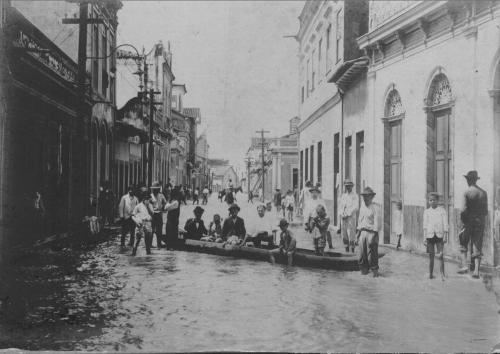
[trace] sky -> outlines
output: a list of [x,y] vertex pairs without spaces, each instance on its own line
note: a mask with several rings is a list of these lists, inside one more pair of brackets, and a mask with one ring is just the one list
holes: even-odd
[[[197,107],[201,108],[202,120],[198,133],[206,131],[209,145],[209,157],[229,159],[231,163],[238,167],[242,166],[245,153],[256,130],[264,129],[271,132],[266,136],[280,136],[288,133],[288,120],[298,115],[298,43],[292,38],[282,37],[297,34],[299,26],[298,18],[305,1],[123,1],[123,7],[118,13],[118,44],[129,43],[140,49],[144,46],[147,52],[161,39],[165,45],[170,41],[173,58],[172,68],[178,84],[186,84],[187,92],[184,102],[184,107]],[[134,76],[125,77],[118,75],[118,108],[136,94],[137,82]]]

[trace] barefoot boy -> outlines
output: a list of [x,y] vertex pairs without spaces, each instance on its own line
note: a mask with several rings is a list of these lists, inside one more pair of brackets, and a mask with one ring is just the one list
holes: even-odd
[[[440,259],[440,271],[443,281],[445,276],[444,269],[444,257],[443,253],[444,245],[448,239],[448,224],[446,211],[442,206],[438,206],[438,201],[439,195],[436,193],[429,193],[429,208],[424,211],[423,220],[424,244],[426,247],[429,254],[429,278],[433,280],[434,259],[435,255]],[[437,254],[435,254],[435,247],[437,251]]]

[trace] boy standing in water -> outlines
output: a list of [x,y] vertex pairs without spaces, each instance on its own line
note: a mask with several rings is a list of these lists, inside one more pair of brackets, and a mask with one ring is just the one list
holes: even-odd
[[316,208],[316,216],[313,218],[311,220],[309,229],[313,231],[313,239],[316,255],[324,256],[324,250],[326,246],[328,227],[330,223],[330,219],[327,217],[325,207],[322,205],[318,205]]
[[149,256],[151,253],[152,237],[152,226],[153,206],[151,202],[151,196],[147,191],[142,194],[141,198],[141,202],[135,207],[132,213],[132,218],[136,225],[136,242],[133,249],[132,254],[134,256],[136,255],[137,249],[142,237],[146,238],[145,239],[146,251]]
[[440,260],[440,271],[443,281],[445,276],[444,269],[444,257],[443,253],[444,249],[444,243],[446,243],[448,239],[448,228],[447,215],[445,210],[442,206],[438,206],[438,201],[439,195],[436,193],[429,193],[429,208],[424,211],[423,220],[424,244],[426,247],[429,254],[429,278],[434,279],[433,272],[434,265],[435,247],[437,250],[437,255]]

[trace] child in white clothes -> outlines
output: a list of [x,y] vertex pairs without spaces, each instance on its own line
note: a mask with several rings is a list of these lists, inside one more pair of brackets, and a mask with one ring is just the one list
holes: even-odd
[[[444,269],[444,245],[448,240],[448,223],[447,214],[445,210],[442,206],[438,206],[439,195],[436,193],[429,193],[429,208],[424,211],[423,220],[424,244],[426,247],[429,254],[429,278],[432,279],[434,278],[433,274],[434,260],[436,254],[440,260],[440,271],[443,281],[445,276]],[[437,251],[435,255],[435,247]]]

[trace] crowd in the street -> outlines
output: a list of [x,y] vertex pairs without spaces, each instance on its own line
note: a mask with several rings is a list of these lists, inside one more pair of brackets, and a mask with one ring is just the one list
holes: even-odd
[[[121,245],[125,247],[126,235],[130,234],[129,245],[134,256],[143,237],[147,254],[150,254],[155,235],[157,248],[178,249],[180,239],[190,239],[236,246],[267,247],[288,258],[288,263],[292,264],[297,242],[289,226],[296,216],[302,217],[305,230],[311,237],[316,256],[325,256],[326,245],[332,250],[332,234],[340,234],[344,244],[346,253],[355,253],[357,249],[361,274],[368,274],[370,270],[374,277],[378,277],[378,246],[382,225],[381,207],[373,201],[376,194],[370,187],[364,188],[359,197],[353,190],[354,183],[348,178],[344,182],[344,192],[339,199],[339,227],[334,227],[321,194],[321,185],[307,181],[301,192],[289,190],[282,196],[280,189],[276,189],[272,201],[257,204],[256,209],[259,220],[246,226],[244,219],[239,216],[240,208],[236,203],[236,196],[242,187],[235,188],[231,181],[218,194],[219,201],[228,204],[228,216],[214,215],[207,228],[203,219],[204,209],[199,204],[207,205],[211,190],[207,187],[190,189],[185,186],[173,186],[169,183],[165,185],[155,181],[149,188],[129,186],[127,193],[121,198],[118,208],[122,230],[121,235]],[[473,277],[478,279],[482,247],[482,233],[487,213],[487,194],[475,184],[479,178],[476,171],[470,171],[465,177],[469,187],[464,195],[464,202],[461,217],[463,228],[459,235],[462,254],[462,266],[460,273],[468,273],[467,252],[472,249],[470,269],[474,270]],[[428,195],[429,208],[423,213],[423,242],[429,255],[429,278],[434,278],[434,257],[439,258],[441,278],[445,279],[444,260],[444,245],[448,240],[448,219],[445,209],[439,205],[439,194],[434,192]],[[401,200],[399,201],[392,220],[397,238],[397,249],[401,248],[403,217]],[[183,227],[179,227],[180,208],[188,198],[192,199],[194,217],[188,219]],[[281,219],[278,224],[275,217],[269,217],[274,204],[276,216]],[[248,203],[253,203],[253,195],[249,193]],[[163,226],[164,216],[166,213],[166,224]]]

